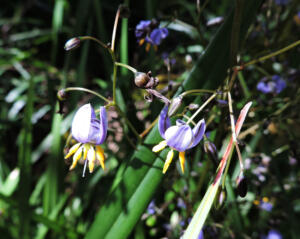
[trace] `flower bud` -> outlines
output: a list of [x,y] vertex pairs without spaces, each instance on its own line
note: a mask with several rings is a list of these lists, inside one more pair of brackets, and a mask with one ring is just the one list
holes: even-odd
[[65,44],[64,49],[67,51],[75,49],[79,47],[80,45],[80,38],[76,37],[74,38],[72,38],[68,40]]
[[183,97],[180,94],[179,96],[172,99],[171,102],[170,106],[169,107],[168,116],[170,117],[176,113],[180,106],[181,106]]
[[219,209],[223,208],[223,207],[225,204],[226,199],[227,195],[226,196],[226,191],[222,189],[222,186],[219,186],[216,197],[215,196],[214,205],[215,209],[219,210]]
[[194,103],[190,103],[192,104],[189,104],[188,108],[190,109],[188,110],[195,110],[199,108],[199,105]]
[[217,164],[218,160],[218,152],[215,145],[211,142],[209,140],[205,140],[204,143],[204,150],[208,155],[211,160],[212,160],[215,165]]
[[145,88],[147,84],[150,80],[150,78],[148,74],[141,72],[137,72],[135,75],[135,85],[140,88]]
[[247,193],[248,187],[247,182],[247,178],[242,174],[238,176],[236,181],[237,187],[237,194],[241,197],[245,197]]
[[65,90],[66,89],[62,89],[57,92],[57,97],[59,101],[65,101],[67,98],[67,94]]

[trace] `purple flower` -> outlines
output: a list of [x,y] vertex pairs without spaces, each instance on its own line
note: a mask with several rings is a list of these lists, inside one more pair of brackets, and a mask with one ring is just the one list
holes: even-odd
[[72,146],[65,158],[66,159],[70,157],[74,154],[73,158],[73,162],[70,168],[71,171],[76,166],[79,159],[83,158],[85,165],[83,175],[84,176],[87,160],[89,163],[89,171],[92,172],[94,168],[96,159],[100,164],[103,169],[105,168],[104,162],[105,158],[103,149],[99,145],[105,141],[107,133],[108,124],[106,112],[105,107],[100,107],[100,120],[96,118],[95,111],[89,103],[85,105],[81,106],[75,114],[72,124],[72,130],[71,128],[73,138],[79,142],[73,146]]
[[204,239],[204,234],[202,229],[199,234],[197,239]]
[[145,41],[149,43],[149,47],[151,44],[155,46],[160,45],[163,39],[165,39],[168,35],[168,29],[166,28],[160,28],[158,27],[159,23],[154,19],[152,20],[144,20],[140,21],[135,30],[135,35],[140,45],[142,45]]
[[99,145],[103,143],[106,137],[107,133],[107,124],[108,126],[106,111],[104,106],[100,107],[100,120],[97,119],[94,110],[89,103],[85,105],[81,106],[74,116],[72,124],[72,135],[78,142],[83,143],[90,143],[95,145]]
[[147,211],[147,212],[151,215],[155,214],[155,204],[153,200],[152,200],[148,206]]
[[273,207],[272,203],[268,202],[266,202],[262,201],[260,205],[260,208],[266,211],[270,212],[271,211]]
[[144,38],[149,30],[150,30],[150,26],[151,22],[150,20],[144,20],[140,21],[138,25],[137,25],[135,30],[135,34],[138,39],[140,38]]
[[282,239],[282,236],[280,232],[276,230],[272,229],[268,232],[268,234],[266,238],[267,239]]
[[171,126],[170,118],[168,116],[168,106],[165,106],[161,112],[159,118],[158,127],[160,134],[164,140],[157,145],[153,147],[152,151],[157,152],[161,151],[163,149],[168,145],[171,149],[168,154],[165,164],[164,163],[163,173],[165,173],[169,166],[172,161],[174,154],[173,150],[179,151],[179,156],[182,172],[184,172],[185,151],[197,145],[203,137],[205,130],[205,123],[204,119],[198,122],[196,126],[192,129],[188,124],[181,120],[177,120],[175,126]]
[[262,92],[266,94],[269,93],[274,93],[279,94],[285,87],[286,89],[286,83],[280,76],[276,75],[274,75],[271,80],[267,80],[267,78],[263,78],[257,85],[257,89]]
[[150,39],[148,38],[146,38],[146,42],[147,40],[148,42],[153,44],[154,45],[160,45],[162,40],[166,38],[168,35],[168,29],[166,28],[157,28],[153,30],[150,34]]

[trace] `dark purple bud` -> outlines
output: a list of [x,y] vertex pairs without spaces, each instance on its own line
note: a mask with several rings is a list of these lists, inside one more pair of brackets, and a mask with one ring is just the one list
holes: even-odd
[[72,38],[65,43],[64,49],[67,51],[75,49],[79,47],[81,42],[80,39],[81,38],[76,37],[74,38]]
[[237,185],[237,194],[241,197],[245,197],[247,193],[248,189],[247,178],[242,174],[243,175],[239,175],[236,181]]

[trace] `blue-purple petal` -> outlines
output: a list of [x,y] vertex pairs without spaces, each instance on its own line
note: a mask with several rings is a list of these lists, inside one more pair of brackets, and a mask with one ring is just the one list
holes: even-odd
[[182,125],[180,126],[172,126],[167,129],[165,133],[165,138],[168,146],[180,152],[182,152],[189,148],[189,147],[194,140],[193,133],[189,125]]
[[97,119],[94,110],[89,103],[79,108],[74,117],[72,124],[72,135],[78,142],[85,143],[91,143],[97,145],[103,143],[106,137],[108,124],[107,119],[105,107],[100,107],[100,120]]
[[203,119],[197,123],[197,124],[193,129],[193,133],[194,139],[190,147],[189,148],[195,147],[201,140],[203,137],[206,127],[204,119]]
[[93,110],[90,104],[85,104],[79,108],[75,114],[75,115],[72,122],[72,127],[71,132],[72,130],[72,136],[79,142],[83,143],[87,143],[89,139],[89,132],[91,124],[92,115]]
[[168,36],[168,32],[167,28],[157,28],[153,30],[150,34],[150,38],[152,42],[151,43],[155,45],[160,45],[162,40]]
[[166,105],[162,110],[159,117],[158,126],[159,132],[163,139],[164,138],[165,140],[165,132],[171,125],[170,118],[168,116],[168,106]]

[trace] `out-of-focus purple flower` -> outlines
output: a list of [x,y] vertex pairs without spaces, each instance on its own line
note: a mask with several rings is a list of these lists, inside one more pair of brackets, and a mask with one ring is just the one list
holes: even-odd
[[199,234],[197,239],[204,239],[204,234],[202,229]]
[[177,205],[179,208],[186,209],[186,205],[182,198],[179,198],[177,202]]
[[146,42],[147,40],[148,42],[153,44],[154,45],[160,45],[162,40],[166,38],[168,35],[168,29],[166,28],[157,28],[153,30],[150,34],[150,38],[146,38]]
[[281,6],[286,5],[289,3],[289,0],[275,0],[275,4],[278,5],[283,5]]
[[257,89],[262,92],[266,94],[269,93],[274,93],[279,94],[285,87],[286,89],[286,83],[280,76],[276,75],[274,75],[271,80],[267,80],[267,78],[263,78],[257,85]]
[[140,21],[135,30],[135,35],[140,45],[142,45],[145,41],[155,46],[160,45],[163,39],[165,39],[168,35],[168,29],[166,28],[158,28],[159,22],[154,19],[152,20],[144,20]]
[[267,237],[264,238],[269,239],[282,239],[282,235],[281,234],[278,230],[272,229],[268,232],[268,233]]
[[148,206],[147,210],[148,214],[152,215],[155,214],[155,204],[153,200],[152,200]]
[[150,20],[144,20],[140,21],[138,25],[137,25],[135,30],[135,34],[138,39],[142,38],[146,38],[145,37],[150,30],[150,26],[151,22]]
[[65,158],[66,159],[73,155],[73,162],[70,168],[71,171],[76,166],[78,161],[82,158],[85,160],[85,165],[83,175],[84,176],[87,161],[89,164],[89,171],[93,172],[96,159],[104,170],[105,167],[104,162],[105,158],[103,149],[99,145],[105,141],[107,133],[108,124],[106,112],[105,107],[100,107],[100,120],[96,118],[95,112],[90,104],[86,104],[79,108],[75,115],[73,119],[72,126],[72,130],[71,128],[73,138],[79,142],[73,146],[72,146]]
[[264,210],[269,212],[272,211],[273,205],[272,203],[268,202],[266,202],[262,201],[260,205],[260,208]]
[[200,142],[203,137],[205,130],[205,123],[204,119],[198,122],[193,129],[182,120],[177,120],[175,126],[171,126],[171,122],[168,116],[168,106],[165,106],[161,112],[158,123],[158,127],[160,134],[164,140],[157,145],[153,147],[152,151],[157,152],[161,151],[163,149],[168,145],[171,149],[168,154],[166,161],[164,165],[163,172],[164,173],[166,172],[169,166],[172,161],[174,154],[174,150],[179,151],[179,156],[182,172],[184,172],[185,151],[196,146]]

